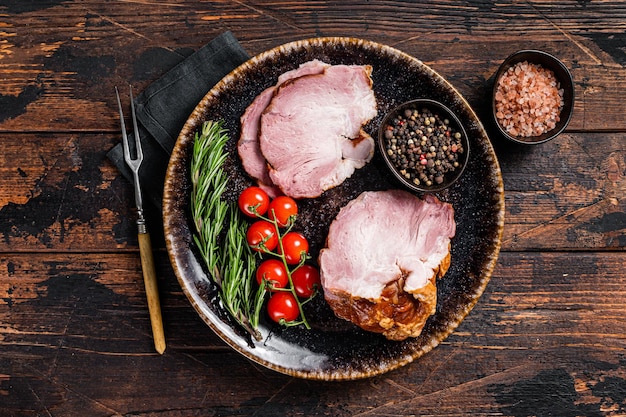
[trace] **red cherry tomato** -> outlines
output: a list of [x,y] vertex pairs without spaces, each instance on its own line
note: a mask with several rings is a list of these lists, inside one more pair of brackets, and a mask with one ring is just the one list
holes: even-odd
[[269,315],[272,320],[278,323],[283,319],[288,322],[296,320],[299,315],[299,308],[295,298],[291,292],[284,291],[280,291],[273,294],[269,299],[267,305],[267,310]]
[[266,220],[260,220],[249,226],[246,235],[247,242],[253,250],[260,252],[274,251],[278,244],[278,239],[274,225]]
[[268,210],[268,217],[272,220],[276,220],[280,227],[285,227],[297,216],[298,210],[296,202],[291,198],[287,196],[278,196],[270,202]]
[[288,275],[283,262],[276,259],[269,259],[262,262],[259,266],[256,272],[256,279],[258,284],[262,286],[263,280],[269,281],[271,288],[285,288],[289,282]]
[[301,233],[295,232],[289,232],[283,236],[282,243],[282,251],[279,246],[278,252],[282,255],[284,250],[284,257],[288,265],[297,265],[308,252],[309,248],[309,244],[306,238]]
[[269,197],[265,191],[260,188],[255,186],[252,186],[245,189],[240,195],[238,199],[238,205],[241,211],[246,215],[250,217],[256,217],[259,215],[263,215],[267,212],[270,202]]
[[302,298],[307,298],[311,296],[319,286],[321,284],[319,270],[311,265],[305,264],[294,271],[291,275],[294,289],[297,295]]

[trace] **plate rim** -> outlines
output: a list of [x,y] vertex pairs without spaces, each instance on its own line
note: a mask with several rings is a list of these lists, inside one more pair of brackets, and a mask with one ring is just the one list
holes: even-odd
[[[395,48],[373,41],[352,37],[315,37],[289,42],[269,49],[254,56],[231,71],[206,93],[188,117],[177,139],[167,168],[163,197],[163,219],[166,245],[169,259],[182,290],[200,317],[225,343],[248,359],[277,372],[306,379],[325,380],[352,380],[376,376],[405,366],[432,350],[456,330],[477,303],[487,286],[495,268],[501,247],[505,213],[504,200],[504,187],[499,163],[484,126],[469,103],[452,84],[437,72],[417,58]],[[172,218],[166,214],[176,196],[171,179],[175,176],[181,157],[181,149],[188,144],[195,133],[198,119],[202,118],[210,100],[223,92],[238,75],[269,59],[278,54],[285,55],[292,51],[307,47],[322,47],[331,44],[374,49],[405,60],[425,70],[446,86],[463,105],[486,141],[485,145],[491,158],[488,162],[495,172],[497,196],[492,196],[497,209],[497,229],[491,243],[493,250],[484,266],[479,285],[471,296],[471,302],[464,304],[460,314],[456,316],[454,321],[448,324],[443,332],[437,332],[417,349],[399,357],[393,364],[370,371],[353,371],[347,370],[342,373],[329,373],[321,371],[304,371],[288,367],[262,359],[242,347],[224,333],[224,327],[231,327],[219,319],[219,324],[209,318],[218,316],[208,308],[204,307],[200,296],[189,289],[181,271],[182,266],[175,255],[179,243],[172,238]]]

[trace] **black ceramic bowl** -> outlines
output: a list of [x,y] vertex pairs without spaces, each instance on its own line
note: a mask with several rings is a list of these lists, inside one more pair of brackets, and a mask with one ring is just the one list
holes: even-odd
[[[384,118],[379,129],[378,140],[378,147],[389,169],[398,180],[406,187],[414,191],[423,192],[437,192],[449,187],[458,180],[464,171],[469,158],[469,143],[466,131],[457,116],[448,108],[440,102],[429,99],[416,99],[404,103],[391,110]],[[406,132],[411,132],[411,136],[403,136],[411,141],[409,146],[394,135],[393,139],[404,144],[404,151],[400,149],[400,145],[391,143],[392,138],[388,137],[394,127],[394,122],[400,116],[408,126],[404,126]],[[426,125],[421,121],[425,111],[430,112],[431,118],[436,117],[434,123]],[[416,110],[419,115],[416,119],[412,121],[412,127],[407,124],[412,120],[405,115],[405,111]],[[445,132],[437,130],[445,119],[451,136],[446,137]],[[421,140],[422,133],[429,139],[426,146],[421,145],[426,142]],[[433,175],[427,171],[431,168],[439,173]],[[435,129],[434,133],[425,132],[427,128]],[[455,133],[461,134],[459,138],[454,138]],[[408,165],[407,160],[412,160],[414,164]],[[420,172],[427,176],[420,178]],[[435,157],[434,153],[441,154]],[[448,166],[453,164],[457,166]]]
[[[500,66],[494,77],[494,82],[492,92],[492,116],[499,131],[504,137],[514,142],[522,144],[538,144],[546,142],[554,138],[564,131],[572,116],[574,100],[574,91],[573,80],[570,72],[566,66],[558,59],[550,54],[539,50],[521,50],[507,57]],[[560,119],[552,129],[540,135],[524,137],[512,135],[504,129],[496,117],[496,93],[498,86],[498,82],[503,74],[511,67],[519,63],[525,61],[534,64],[541,65],[543,68],[552,70],[559,84],[559,88],[563,89],[563,99],[564,103],[560,113]]]

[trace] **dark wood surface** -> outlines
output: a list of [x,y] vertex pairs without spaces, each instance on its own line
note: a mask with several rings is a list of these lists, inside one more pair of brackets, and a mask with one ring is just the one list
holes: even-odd
[[[625,3],[616,1],[536,1],[514,2],[472,1],[196,1],[41,1],[7,0],[0,2],[0,330],[0,416],[327,416],[482,415],[593,416],[626,414],[626,120]],[[180,289],[158,232],[153,238],[168,349],[162,357],[154,352],[142,279],[134,219],[132,187],[106,158],[107,151],[120,140],[113,86],[132,82],[140,91],[184,57],[228,29],[251,55],[293,40],[319,36],[352,36],[388,44],[420,59],[450,81],[467,99],[486,125],[499,158],[505,183],[506,221],[500,257],[486,292],[460,327],[437,348],[408,366],[370,379],[331,383],[290,378],[252,363],[225,345],[199,318]],[[493,132],[488,121],[490,77],[508,54],[526,48],[546,50],[562,59],[574,76],[576,97],[574,117],[565,133],[552,142],[529,148],[506,143]]]

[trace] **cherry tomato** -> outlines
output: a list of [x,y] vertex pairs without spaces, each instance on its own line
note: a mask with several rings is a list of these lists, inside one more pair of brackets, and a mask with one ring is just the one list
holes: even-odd
[[246,215],[250,217],[257,217],[257,215],[263,215],[267,212],[270,202],[269,197],[266,192],[259,187],[252,186],[245,189],[240,195],[238,199],[238,205],[241,211]]
[[279,196],[273,199],[269,205],[268,212],[268,217],[272,220],[276,220],[280,227],[284,227],[288,225],[298,213],[298,208],[296,202],[291,198],[287,196]]
[[274,225],[266,220],[260,220],[249,226],[246,235],[247,242],[253,250],[260,252],[274,251],[278,244],[278,239]]
[[272,320],[278,323],[283,319],[288,322],[296,320],[299,315],[299,308],[295,298],[291,292],[284,291],[280,291],[273,294],[269,299],[267,305],[267,310],[269,315]]
[[305,264],[294,271],[291,275],[292,280],[295,292],[299,297],[304,298],[310,297],[321,283],[318,269],[311,265]]
[[276,259],[269,259],[262,262],[259,266],[256,272],[256,279],[259,285],[262,285],[264,279],[270,283],[272,288],[283,288],[287,286],[289,282],[288,275],[283,262]]
[[297,265],[308,252],[309,248],[309,244],[306,238],[301,233],[295,232],[289,232],[283,236],[282,243],[282,251],[279,246],[279,255],[284,253],[285,261],[290,265]]

